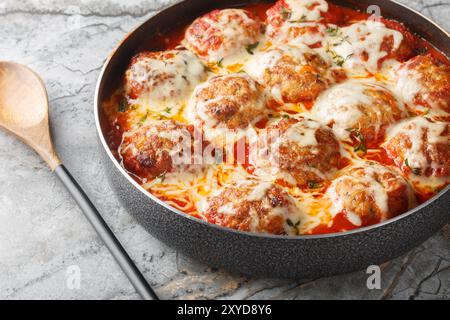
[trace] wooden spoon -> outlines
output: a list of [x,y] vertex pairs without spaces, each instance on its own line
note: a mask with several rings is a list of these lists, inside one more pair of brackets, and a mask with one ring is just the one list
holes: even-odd
[[19,138],[36,151],[47,163],[60,179],[83,211],[85,215],[116,260],[142,298],[151,300],[158,299],[156,295],[101,216],[87,196],[67,170],[62,164],[54,149],[50,134],[48,119],[48,103],[46,90],[43,82],[36,73],[24,66],[14,63],[0,61],[0,126]]

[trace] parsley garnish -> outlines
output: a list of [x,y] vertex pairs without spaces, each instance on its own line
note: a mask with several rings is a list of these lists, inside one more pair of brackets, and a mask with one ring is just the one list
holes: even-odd
[[296,222],[295,224],[288,218],[286,221],[286,222],[288,225],[289,226],[293,228],[295,228],[299,226],[301,222],[301,221]]
[[430,50],[426,47],[420,47],[422,48],[417,48],[416,51],[417,54],[420,55],[424,55],[428,53],[429,51]]
[[340,67],[342,67],[345,62],[352,56],[354,55],[352,54],[350,54],[346,57],[345,58],[341,56],[338,54],[328,46],[326,52],[329,53],[336,64],[337,65]]
[[338,35],[340,29],[339,28],[339,27],[334,28],[332,27],[328,27],[327,29],[327,33],[331,36],[333,37]]
[[223,67],[223,62],[224,58],[220,59],[217,63],[217,66],[221,68]]
[[163,183],[165,181],[166,177],[167,171],[157,176],[156,179],[160,180],[160,183]]
[[118,111],[123,113],[124,111],[125,113],[128,109],[128,103],[126,99],[124,98],[122,98],[119,103],[118,106]]
[[358,144],[354,147],[354,151],[357,153],[361,153],[365,155],[367,152],[367,150],[365,138],[363,134],[358,130],[357,129],[349,128],[350,129],[346,129],[346,131],[350,132],[354,139],[355,138],[357,140]]
[[289,20],[291,18],[292,14],[292,12],[286,8],[284,7],[282,7],[282,18],[285,20]]
[[164,111],[165,113],[170,114],[172,109],[171,107],[167,107]]
[[354,151],[357,153],[361,153],[366,154],[367,152],[367,147],[363,144],[357,144],[359,145],[355,146]]
[[288,22],[293,23],[305,22],[307,17],[305,16],[307,15],[303,14],[300,19],[296,20],[291,20]]
[[246,50],[249,54],[253,55],[254,54],[254,50],[258,47],[259,43],[260,42],[255,42],[257,43],[252,44],[247,47],[246,46]]
[[417,175],[421,175],[422,170],[419,168],[412,168],[409,163],[409,161],[406,157],[404,164],[405,162],[405,166],[409,168],[413,174]]
[[323,186],[319,183],[315,181],[308,181],[308,188],[311,189],[318,189],[322,187]]
[[149,111],[147,111],[143,117],[142,115],[142,117],[139,121],[140,125],[144,124],[146,121],[148,117],[149,113]]

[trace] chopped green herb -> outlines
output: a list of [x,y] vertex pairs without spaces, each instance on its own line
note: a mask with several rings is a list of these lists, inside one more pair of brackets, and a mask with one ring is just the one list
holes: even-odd
[[161,182],[159,183],[163,183],[165,181],[167,172],[165,172],[163,173],[159,175],[158,175],[156,179],[157,179]]
[[426,117],[428,114],[429,116],[429,114],[431,110],[429,107],[422,115],[422,116]]
[[334,28],[332,27],[328,27],[327,29],[327,33],[331,36],[333,37],[338,35],[340,29],[339,28],[339,27]]
[[345,62],[351,57],[353,56],[353,54],[349,54],[348,56],[343,59],[342,58],[341,56],[339,60],[338,62],[337,60],[337,65],[341,67],[342,67]]
[[249,45],[246,49],[247,52],[252,55],[254,54],[254,50],[258,47],[259,43],[260,42],[256,42],[256,43]]
[[422,170],[419,168],[413,168],[410,166],[408,158],[406,158],[404,164],[405,162],[405,166],[409,168],[414,175],[421,175]]
[[142,115],[142,117],[139,121],[140,125],[144,124],[146,121],[148,117],[149,113],[148,110],[143,117]]
[[345,130],[349,132],[350,132],[352,136],[358,143],[354,148],[354,151],[357,153],[361,153],[366,154],[367,152],[366,141],[364,136],[358,129],[350,128]]
[[438,186],[438,187],[433,188],[433,192],[437,194],[441,192],[443,189],[443,187],[442,186]]
[[323,186],[319,183],[315,181],[308,181],[308,188],[311,189],[318,189],[322,187]]
[[125,113],[128,109],[128,103],[126,99],[124,98],[122,98],[119,103],[118,106],[118,111],[123,113],[124,111]]
[[422,48],[417,48],[416,51],[417,55],[424,55],[428,53],[429,51],[430,50],[426,47],[420,47]]
[[292,220],[288,218],[286,221],[286,222],[288,225],[289,226],[293,228],[295,228],[299,226],[301,222],[302,221],[299,221],[294,224]]
[[282,117],[278,114],[270,114],[267,116],[271,119],[279,119]]
[[357,153],[361,153],[366,154],[367,152],[367,147],[363,144],[357,144],[359,145],[355,146],[354,151]]
[[171,107],[167,107],[164,111],[165,113],[170,114],[172,109]]
[[337,65],[341,67],[342,67],[345,62],[352,56],[354,55],[352,54],[350,54],[346,57],[345,58],[341,56],[338,54],[328,46],[328,47],[326,50],[327,53],[329,53],[336,64]]
[[290,115],[286,114],[285,114],[280,115],[285,119],[290,119]]
[[288,22],[292,23],[296,23],[305,22],[307,17],[306,17],[305,13],[304,15],[302,15],[300,19],[296,20],[291,20]]
[[291,19],[292,13],[291,11],[284,7],[282,7],[282,17],[284,20],[288,20]]
[[217,63],[217,66],[221,68],[223,67],[223,62],[224,58],[220,59]]

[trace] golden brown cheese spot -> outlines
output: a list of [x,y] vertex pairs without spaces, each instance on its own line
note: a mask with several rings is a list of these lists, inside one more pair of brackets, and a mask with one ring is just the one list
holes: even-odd
[[297,209],[293,200],[287,193],[278,187],[270,183],[264,182],[260,183],[250,182],[246,182],[241,184],[236,184],[222,189],[219,194],[208,199],[207,206],[204,215],[207,220],[212,223],[218,225],[242,231],[274,234],[278,235],[295,233],[295,225],[299,226],[299,221],[287,221],[291,215],[296,215]]
[[415,200],[411,188],[406,180],[394,171],[377,164],[369,163],[366,165],[351,167],[343,171],[340,176],[330,186],[327,193],[333,203],[332,214],[335,216],[340,213],[345,213],[349,221],[358,226],[366,226],[378,223],[396,216],[405,212],[414,206]]
[[186,46],[204,60],[210,63],[217,63],[230,56],[243,50],[247,47],[257,42],[262,30],[262,24],[249,11],[238,9],[227,9],[223,10],[215,10],[195,20],[187,30],[185,36],[185,40]]
[[[215,129],[221,134],[225,133],[219,129],[234,130],[245,129],[253,121],[262,116],[266,113],[266,100],[264,94],[257,84],[250,77],[243,73],[234,74],[214,77],[203,84],[197,87],[188,105],[188,116],[191,121],[203,127],[207,138],[212,139]],[[212,136],[208,137],[209,133]]]
[[448,123],[439,122],[435,122],[423,117],[418,117],[398,124],[392,128],[387,141],[384,146],[388,154],[394,161],[397,166],[406,174],[428,177],[432,176],[437,177],[450,177],[450,127]]
[[[261,146],[268,140],[268,147],[269,153],[267,158],[257,156],[256,162],[256,166],[260,168],[272,169],[275,167],[281,171],[277,178],[289,177],[293,177],[297,185],[301,187],[306,187],[317,184],[331,178],[339,167],[341,158],[340,151],[340,146],[333,133],[329,128],[315,121],[306,119],[294,120],[296,119],[283,119],[274,125],[268,128],[269,135],[269,139],[260,142]],[[289,178],[285,181],[290,183]]]
[[173,171],[178,163],[174,160],[177,155],[181,160],[184,148],[190,148],[193,143],[187,139],[191,138],[191,133],[188,127],[171,121],[160,121],[147,124],[134,131],[130,132],[124,134],[123,141],[119,149],[119,153],[123,161],[123,166],[129,171],[144,179],[150,180],[167,173]]
[[334,70],[334,72],[329,72],[329,64],[322,59],[317,53],[305,47],[293,47],[285,46],[278,48],[269,50],[254,57],[248,64],[245,69],[256,81],[270,90],[273,98],[280,103],[292,103],[309,102],[315,100],[319,94],[328,88],[329,84],[338,81],[342,81],[346,77],[343,71]]
[[333,87],[318,98],[313,108],[314,118],[327,124],[332,127],[338,138],[351,142],[355,139],[361,144],[361,140],[370,145],[375,144],[383,139],[388,126],[400,120],[408,115],[401,102],[398,101],[390,91],[380,85],[355,81],[348,81]]
[[437,110],[442,110],[450,114],[450,66],[440,63],[429,55],[426,56],[417,56],[399,67],[396,88],[399,92],[412,111],[416,113],[416,106],[420,106]]

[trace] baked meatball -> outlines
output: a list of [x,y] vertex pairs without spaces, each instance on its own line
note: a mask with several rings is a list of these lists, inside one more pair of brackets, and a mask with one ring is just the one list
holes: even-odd
[[324,0],[280,0],[272,7],[267,12],[267,29],[266,33],[271,41],[277,43],[304,44],[313,47],[318,47],[322,46],[327,29],[326,23],[339,23],[342,19],[343,15],[340,9]]
[[416,113],[423,113],[424,109],[429,109],[442,110],[450,114],[450,66],[441,63],[429,55],[424,56],[418,56],[403,64],[399,68],[396,73],[398,77],[397,79],[396,88],[399,93],[412,111]]
[[406,180],[400,175],[393,170],[378,164],[368,162],[367,164],[350,167],[344,170],[338,178],[332,182],[327,191],[327,195],[333,203],[331,210],[331,214],[335,216],[340,213],[344,213],[347,219],[354,225],[358,227],[372,225],[399,215],[407,211],[415,205],[415,198],[412,189]]
[[412,119],[402,122],[394,126],[388,133],[388,137],[384,147],[389,157],[393,159],[396,165],[407,175],[411,174],[420,177],[450,177],[450,124],[441,122],[434,122],[424,117],[417,117]]
[[151,111],[160,112],[169,107],[174,108],[188,99],[195,86],[206,79],[206,69],[195,55],[189,51],[185,50],[170,50],[172,51],[154,52],[143,52],[135,56],[125,74],[125,79],[124,88],[129,104],[134,104]]
[[279,179],[291,185],[297,185],[300,187],[311,187],[315,188],[318,184],[326,180],[331,179],[339,167],[341,158],[340,151],[340,146],[331,129],[315,121],[301,118],[302,119],[283,119],[268,128],[266,137],[262,136],[258,147],[256,157],[252,154],[251,159],[255,166],[261,170],[261,173],[265,173],[269,170],[275,179]]
[[407,113],[402,103],[399,102],[390,91],[383,87],[376,84],[351,80],[333,87],[318,98],[313,108],[313,114],[316,119],[332,127],[338,138],[350,142],[356,143],[360,145],[364,144],[364,148],[378,142],[384,138],[385,131],[388,126],[407,116]]
[[309,102],[315,100],[318,95],[328,87],[330,83],[346,76],[338,71],[328,72],[329,64],[322,59],[319,54],[304,46],[298,47],[285,46],[278,48],[269,50],[256,55],[245,67],[246,72],[260,84],[270,89],[272,98],[277,102],[281,104],[286,103],[292,103]]
[[207,201],[204,216],[210,223],[242,231],[274,234],[278,235],[289,234],[293,235],[298,234],[298,227],[300,224],[298,210],[293,199],[284,191],[271,183],[265,182],[256,182],[247,181],[222,188],[217,195],[210,197]]
[[185,36],[185,46],[191,50],[208,63],[217,63],[234,54],[244,51],[247,47],[257,43],[262,31],[262,23],[249,12],[245,10],[237,9],[226,9],[222,10],[215,10],[195,20],[186,31]]
[[395,59],[400,61],[404,61],[412,56],[414,52],[414,38],[404,26],[395,22],[381,19],[380,21],[374,21],[370,20],[355,23],[349,26],[341,28],[337,27],[332,27],[328,28],[329,42],[326,49],[336,64],[346,68],[361,71],[367,71],[370,73],[376,73],[383,67],[383,63],[389,59]]
[[123,141],[119,149],[119,153],[122,159],[124,168],[142,179],[149,180],[173,171],[178,167],[186,167],[191,165],[192,148],[193,146],[191,129],[181,124],[171,121],[159,121],[146,124],[134,131],[124,133]]
[[197,127],[202,127],[206,138],[210,141],[219,144],[223,144],[224,132],[231,130],[236,130],[245,129],[253,122],[264,115],[266,111],[266,99],[264,94],[257,83],[244,73],[237,73],[235,74],[225,75],[212,78],[197,87],[188,104],[187,115],[191,122],[196,124]]

